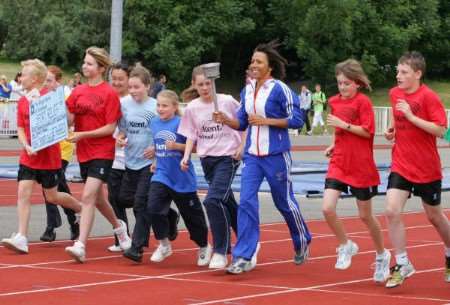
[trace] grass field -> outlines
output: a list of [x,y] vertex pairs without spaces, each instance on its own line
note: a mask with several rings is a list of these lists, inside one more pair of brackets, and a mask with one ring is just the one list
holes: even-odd
[[[450,108],[450,80],[444,81],[438,81],[433,80],[425,82],[428,85],[439,94],[443,101],[446,108]],[[374,88],[374,90],[368,94],[371,98],[374,106],[389,106],[389,102],[388,93],[389,88]],[[0,60],[0,75],[5,74],[9,80],[14,78],[15,74],[20,70],[20,63],[11,62],[1,59]],[[218,89],[224,92],[229,92],[238,98],[239,91],[239,87],[230,80],[218,80]],[[71,77],[73,71],[64,71],[64,79],[67,80]],[[295,88],[296,90],[299,88]],[[169,85],[170,88],[170,82]]]

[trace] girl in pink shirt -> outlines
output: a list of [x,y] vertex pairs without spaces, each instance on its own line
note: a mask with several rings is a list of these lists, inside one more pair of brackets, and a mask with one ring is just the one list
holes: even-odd
[[[186,170],[195,143],[196,151],[200,158],[206,181],[209,186],[208,193],[203,203],[206,209],[213,237],[214,252],[208,268],[225,268],[228,262],[226,254],[230,252],[231,227],[236,233],[237,221],[237,204],[231,189],[231,185],[239,165],[243,148],[242,134],[224,124],[216,123],[213,119],[214,107],[211,81],[205,77],[202,66],[199,66],[193,69],[192,78],[192,86],[196,91],[198,97],[189,103],[182,117],[178,132],[187,138],[184,156],[181,162],[182,169]],[[230,95],[217,94],[217,100],[220,111],[225,113],[230,117],[236,118],[236,114],[240,104]]]

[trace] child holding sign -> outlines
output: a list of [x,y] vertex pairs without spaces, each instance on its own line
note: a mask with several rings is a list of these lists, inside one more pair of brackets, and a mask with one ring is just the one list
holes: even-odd
[[47,69],[44,63],[37,59],[22,61],[22,83],[23,87],[26,92],[25,96],[21,97],[18,103],[17,123],[18,127],[18,138],[24,149],[22,151],[20,155],[18,178],[18,212],[19,224],[18,233],[14,233],[10,238],[6,238],[2,240],[2,244],[6,247],[20,253],[28,253],[27,229],[29,225],[31,197],[34,185],[36,182],[42,185],[43,191],[46,199],[51,202],[73,210],[78,214],[81,210],[81,204],[69,194],[62,192],[58,192],[57,187],[61,177],[61,154],[60,147],[58,143],[52,145],[37,152],[33,151],[30,145],[31,141],[30,128],[30,117],[29,108],[30,104],[36,101],[39,97],[48,92],[43,88],[47,73]]

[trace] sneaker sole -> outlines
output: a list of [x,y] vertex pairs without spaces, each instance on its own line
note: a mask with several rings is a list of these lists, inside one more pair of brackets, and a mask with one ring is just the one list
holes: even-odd
[[164,255],[162,259],[158,260],[153,260],[151,256],[150,261],[157,263],[164,261],[165,259],[173,254],[171,250],[167,255]]
[[352,253],[351,251],[350,262],[348,265],[349,266],[339,267],[335,265],[335,269],[340,270],[344,270],[348,269],[351,265],[352,261],[352,257],[358,253],[359,251],[359,246],[355,243],[353,243],[354,247]]
[[23,250],[18,248],[14,245],[6,242],[2,242],[3,246],[5,246],[5,248],[9,249],[17,253],[22,254],[28,254],[28,250]]
[[397,285],[390,286],[386,285],[386,288],[394,288],[398,287],[402,285],[404,281],[405,280],[415,274],[416,270],[414,269],[413,271],[406,275],[405,276],[402,282],[397,284]]
[[134,262],[138,263],[142,263],[143,258],[142,257],[142,256],[138,258],[134,256],[128,255],[127,254],[125,251],[123,254],[123,256],[126,258]]
[[71,251],[66,249],[65,252],[69,254],[73,259],[79,263],[84,263],[85,261],[85,257],[80,257],[76,255],[76,254]]

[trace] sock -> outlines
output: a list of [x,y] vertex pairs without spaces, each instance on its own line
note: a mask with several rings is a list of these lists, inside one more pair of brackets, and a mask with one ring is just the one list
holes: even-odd
[[450,248],[445,247],[445,255],[446,257],[450,257]]
[[386,249],[384,249],[382,253],[378,254],[380,253],[376,253],[376,260],[382,260],[386,254]]
[[396,263],[399,265],[407,265],[409,261],[406,250],[405,252],[398,254],[395,255]]

